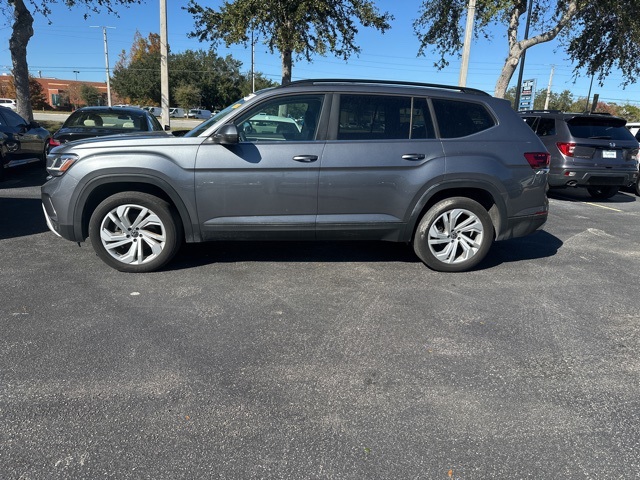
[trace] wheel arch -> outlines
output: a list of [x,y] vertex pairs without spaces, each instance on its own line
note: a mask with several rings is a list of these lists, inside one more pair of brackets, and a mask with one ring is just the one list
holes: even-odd
[[105,199],[114,194],[127,191],[136,191],[153,195],[166,201],[177,211],[182,224],[185,240],[189,242],[199,241],[200,235],[193,227],[192,216],[180,195],[163,179],[146,175],[104,175],[93,178],[83,187],[76,200],[76,207],[74,211],[74,234],[77,239],[85,240],[88,236],[89,222],[91,215],[97,206]]
[[469,198],[477,202],[486,209],[491,219],[494,229],[494,239],[499,237],[500,232],[507,226],[507,209],[498,190],[491,185],[480,183],[463,183],[454,182],[450,183],[441,184],[437,187],[426,192],[422,196],[416,203],[411,213],[404,236],[406,241],[413,241],[419,221],[430,208],[437,203],[445,199],[455,197],[462,197]]

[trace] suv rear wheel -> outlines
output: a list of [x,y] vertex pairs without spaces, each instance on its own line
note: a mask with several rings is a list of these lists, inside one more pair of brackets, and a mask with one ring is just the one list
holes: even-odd
[[181,227],[170,205],[160,198],[142,192],[123,192],[111,196],[101,202],[92,214],[89,225],[89,235],[96,254],[106,263],[119,271],[140,273],[154,271],[168,262],[178,250],[182,241]]
[[592,186],[587,188],[588,193],[595,199],[601,199],[599,200],[607,199],[611,198],[617,194],[619,187],[617,186]]
[[435,270],[445,272],[459,272],[471,269],[484,259],[493,242],[494,234],[493,225],[488,213],[478,202],[465,197],[453,197],[448,199],[440,201],[428,210],[419,223],[413,242],[414,251],[421,260],[429,267]]

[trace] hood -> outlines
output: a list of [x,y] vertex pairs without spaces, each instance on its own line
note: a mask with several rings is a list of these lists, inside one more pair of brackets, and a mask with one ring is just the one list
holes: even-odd
[[67,149],[83,145],[94,147],[98,147],[102,145],[109,146],[132,145],[130,144],[140,145],[149,144],[149,139],[174,139],[175,137],[169,133],[163,131],[131,133],[123,134],[107,134],[95,135],[95,133],[87,135],[86,132],[73,132],[74,129],[64,129],[70,132],[60,135],[58,131],[54,137],[63,144],[56,149]]
[[168,148],[198,145],[202,143],[203,138],[197,137],[179,137],[160,131],[137,135],[130,134],[96,137],[68,142],[56,147],[51,150],[51,154],[56,155],[68,153],[73,153],[83,157],[88,154],[93,155],[105,153],[112,154],[128,154],[135,151],[153,151],[162,152]]

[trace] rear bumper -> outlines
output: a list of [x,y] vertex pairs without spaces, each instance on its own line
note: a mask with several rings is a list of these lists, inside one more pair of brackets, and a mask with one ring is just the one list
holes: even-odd
[[533,215],[509,218],[507,223],[507,227],[502,234],[497,237],[496,240],[509,240],[507,239],[522,237],[530,234],[541,228],[546,223],[548,216],[548,211],[544,211]]
[[634,169],[624,170],[603,169],[599,170],[570,167],[567,168],[551,169],[548,179],[550,187],[561,187],[570,186],[577,187],[600,186],[627,186],[636,182],[638,178],[638,171]]

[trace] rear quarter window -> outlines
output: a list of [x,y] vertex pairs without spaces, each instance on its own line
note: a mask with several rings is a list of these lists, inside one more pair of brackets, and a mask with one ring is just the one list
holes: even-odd
[[496,123],[494,118],[483,104],[470,102],[446,99],[433,99],[432,101],[441,137],[444,138],[457,138],[471,135],[493,127]]

